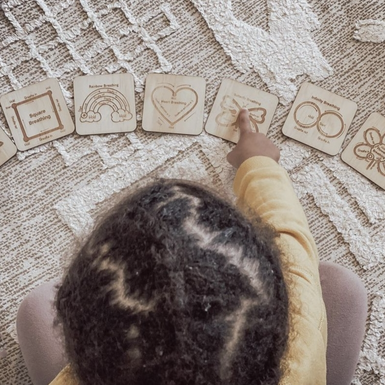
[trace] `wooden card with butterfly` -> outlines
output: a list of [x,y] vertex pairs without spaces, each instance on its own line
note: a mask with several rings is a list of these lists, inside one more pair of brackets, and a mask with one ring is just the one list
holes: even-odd
[[230,79],[224,79],[222,82],[209,117],[206,123],[205,129],[208,133],[222,138],[237,144],[239,137],[239,131],[236,123],[238,115],[241,109],[248,109],[252,130],[255,132],[266,134],[270,126],[273,116],[278,104],[278,98],[274,95],[246,85]]

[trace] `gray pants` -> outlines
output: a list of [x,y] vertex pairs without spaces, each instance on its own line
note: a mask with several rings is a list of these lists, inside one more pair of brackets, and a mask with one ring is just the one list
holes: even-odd
[[[321,285],[328,318],[327,377],[327,385],[350,385],[355,371],[364,334],[367,314],[367,294],[364,286],[358,277],[348,269],[332,263],[322,262],[320,266]],[[19,309],[17,317],[17,330],[21,350],[32,381],[34,385],[48,385],[66,364],[62,344],[55,332],[53,325],[54,313],[52,306],[55,293],[54,286],[58,281],[52,281],[36,288],[25,298]]]

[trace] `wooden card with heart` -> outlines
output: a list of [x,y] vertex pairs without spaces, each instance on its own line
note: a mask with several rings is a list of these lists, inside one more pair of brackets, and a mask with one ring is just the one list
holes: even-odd
[[290,111],[282,130],[285,135],[291,138],[331,155],[336,155],[339,151],[341,147],[357,109],[357,105],[355,102],[323,89],[310,83],[305,82],[301,87]]
[[16,146],[14,145],[12,141],[2,129],[0,127],[0,166],[2,165],[16,154],[17,150]]
[[362,174],[370,180],[375,183],[383,189],[385,189],[385,117],[377,113],[372,113],[361,128],[342,153],[341,157],[343,161]]
[[221,84],[211,112],[205,126],[205,130],[209,133],[235,143],[239,141],[239,130],[236,123],[238,115],[241,109],[248,109],[252,130],[255,132],[260,132],[266,134],[270,126],[275,111],[278,104],[278,98],[274,95],[246,85],[230,79],[224,79]]
[[24,151],[62,137],[73,132],[75,128],[70,114],[67,107],[58,80],[51,78],[9,93],[1,97],[0,101],[2,108],[16,145],[19,150]]
[[180,134],[199,135],[203,129],[203,119],[205,95],[205,79],[199,77],[174,75],[156,74],[148,74],[146,81],[142,126],[145,131]]
[[136,125],[135,100],[134,87],[134,80],[132,75],[128,73],[122,73],[120,74],[110,74],[87,76],[82,76],[74,78],[74,89],[76,130],[80,135],[101,134],[127,132],[135,131]]

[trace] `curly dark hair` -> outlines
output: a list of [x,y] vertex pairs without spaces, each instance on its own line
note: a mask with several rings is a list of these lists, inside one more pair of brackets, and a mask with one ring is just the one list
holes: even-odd
[[56,300],[57,318],[63,329],[68,359],[80,383],[86,385],[175,385],[278,384],[282,374],[281,361],[288,342],[288,297],[280,262],[280,253],[275,243],[276,233],[257,218],[250,218],[215,193],[199,185],[184,181],[162,180],[141,189],[118,204],[97,226],[72,262],[58,291]]

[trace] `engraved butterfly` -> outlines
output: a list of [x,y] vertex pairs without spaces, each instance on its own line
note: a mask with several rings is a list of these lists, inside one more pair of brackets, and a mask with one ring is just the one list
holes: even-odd
[[[228,127],[233,126],[235,127],[237,118],[239,113],[243,107],[238,103],[236,99],[230,96],[226,95],[223,99],[220,105],[222,109],[222,113],[218,114],[215,120],[218,125],[224,126]],[[266,114],[266,109],[259,107],[255,107],[251,108],[247,108],[249,112],[249,116],[253,132],[259,132],[258,124],[262,124],[265,122]]]

